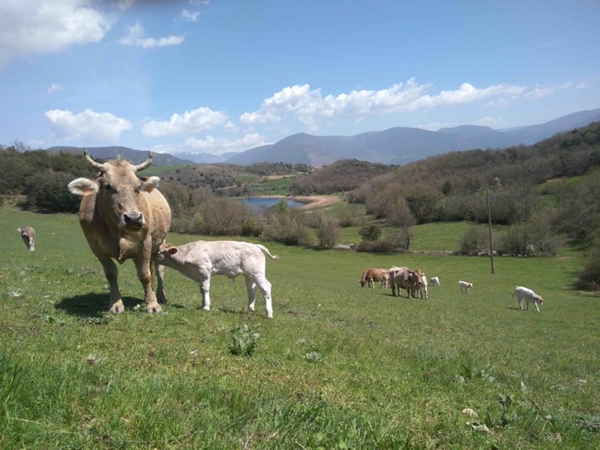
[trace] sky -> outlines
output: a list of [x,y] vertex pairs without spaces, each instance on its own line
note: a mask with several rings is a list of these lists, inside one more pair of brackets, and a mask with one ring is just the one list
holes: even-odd
[[481,125],[499,129],[543,123],[574,112],[600,108],[600,0],[413,0],[0,0],[0,145],[23,144],[26,148],[119,146],[176,154],[180,152],[222,154],[274,143],[295,133],[347,136],[401,126],[432,130],[459,125]]

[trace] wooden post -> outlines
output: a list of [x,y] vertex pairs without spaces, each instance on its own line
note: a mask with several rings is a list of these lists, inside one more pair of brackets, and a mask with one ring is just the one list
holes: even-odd
[[492,227],[491,214],[491,210],[489,194],[489,185],[486,185],[486,195],[488,214],[488,220],[489,242],[489,247],[491,267],[491,273],[494,274],[495,272],[494,257],[493,250]]

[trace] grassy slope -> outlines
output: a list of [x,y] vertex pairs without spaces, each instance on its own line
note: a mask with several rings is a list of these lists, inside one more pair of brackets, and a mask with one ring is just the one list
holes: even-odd
[[[282,260],[267,262],[267,276],[273,284],[275,319],[267,322],[260,298],[255,315],[246,314],[243,281],[216,277],[211,285],[213,312],[201,312],[198,286],[167,268],[168,314],[153,316],[133,309],[143,295],[130,261],[121,266],[120,283],[128,311],[116,317],[105,313],[108,292],[100,264],[92,257],[74,216],[35,215],[2,208],[0,216],[2,258],[0,268],[0,448],[36,448],[296,448],[422,448],[436,446],[452,448],[591,448],[598,437],[600,337],[597,321],[600,311],[599,297],[567,290],[579,265],[578,257],[524,259],[496,258],[496,274],[490,274],[489,259],[417,255],[376,255],[313,250],[267,244]],[[430,301],[391,297],[389,291],[359,288],[358,279],[363,267],[415,266],[441,278],[442,287],[430,289]],[[245,323],[261,334],[258,349],[251,359],[230,355],[231,328]],[[419,230],[415,246],[430,249],[446,241],[455,250],[457,229],[441,224]],[[516,283],[530,286],[547,299],[540,313],[518,311],[510,294]],[[491,433],[475,432],[464,422],[500,419],[499,393],[515,397],[504,428],[491,427]],[[26,224],[37,228],[36,252],[29,254],[15,229]],[[458,293],[458,278],[475,283],[471,294]],[[476,410],[480,417],[471,420],[460,412],[465,406]],[[169,240],[177,244],[197,238],[172,234]]]

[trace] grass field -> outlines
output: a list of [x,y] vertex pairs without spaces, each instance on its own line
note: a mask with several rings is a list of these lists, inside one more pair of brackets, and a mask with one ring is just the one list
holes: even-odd
[[[170,301],[165,314],[151,315],[138,308],[143,294],[130,260],[121,266],[120,285],[128,311],[118,317],[107,313],[108,289],[102,270],[88,247],[74,215],[36,215],[5,208],[0,210],[2,260],[0,266],[0,448],[152,448],[269,449],[530,448],[535,449],[596,448],[600,438],[600,297],[568,289],[581,262],[578,252],[555,258],[496,258],[496,273],[491,275],[489,259],[417,254],[380,255],[307,249],[267,243],[281,259],[267,262],[267,276],[273,285],[274,320],[266,320],[261,298],[253,315],[246,312],[244,281],[216,277],[211,285],[212,312],[201,311],[198,286],[166,268],[166,286]],[[360,288],[358,280],[364,267],[413,266],[441,279],[442,286],[431,288],[429,301],[392,297],[389,290]],[[440,244],[456,246],[460,224],[418,228],[414,248],[432,250]],[[516,284],[528,285],[546,299],[540,313],[519,311],[511,294]],[[15,228],[28,224],[37,230],[36,252],[27,252]],[[253,333],[260,334],[253,356],[236,356],[232,350],[234,334],[247,342],[257,342]],[[461,279],[475,283],[471,293],[461,295],[456,284]],[[177,245],[200,237],[171,234],[169,240]],[[472,408],[477,418],[461,412]]]

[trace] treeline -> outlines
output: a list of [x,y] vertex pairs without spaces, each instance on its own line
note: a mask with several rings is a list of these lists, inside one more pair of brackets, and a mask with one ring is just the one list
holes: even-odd
[[1,146],[0,152],[0,202],[4,202],[6,198],[14,199],[18,206],[24,209],[44,213],[67,212],[77,212],[79,207],[80,198],[70,193],[67,188],[68,183],[78,177],[93,177],[97,173],[84,158],[67,153],[51,153],[44,151],[18,151],[17,146],[5,147]]
[[354,159],[338,161],[317,171],[312,172],[309,176],[297,178],[293,183],[291,187],[291,195],[331,194],[350,191],[362,185],[369,180],[390,172],[392,167],[381,164],[374,164]]

